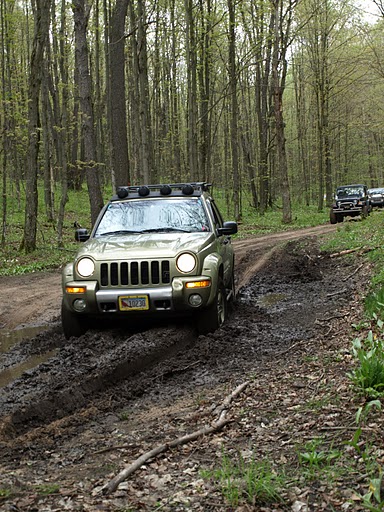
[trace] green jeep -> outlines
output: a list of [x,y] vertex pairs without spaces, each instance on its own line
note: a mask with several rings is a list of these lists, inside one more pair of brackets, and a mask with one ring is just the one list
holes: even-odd
[[90,326],[93,318],[124,318],[128,322],[149,317],[185,315],[195,317],[198,333],[203,334],[214,331],[222,325],[228,315],[228,301],[234,298],[234,254],[230,236],[237,233],[237,222],[224,222],[215,202],[209,192],[210,184],[200,183],[119,187],[115,195],[103,208],[90,234],[83,228],[77,229],[75,237],[77,241],[84,242],[72,263],[66,265],[63,271],[62,327],[66,338],[82,336]]

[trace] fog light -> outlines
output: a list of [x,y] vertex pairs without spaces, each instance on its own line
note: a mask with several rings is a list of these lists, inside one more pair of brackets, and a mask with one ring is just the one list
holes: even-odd
[[189,298],[189,304],[194,307],[196,307],[201,306],[202,302],[202,297],[198,294],[192,294]]
[[73,303],[73,307],[76,311],[81,312],[85,310],[86,306],[86,301],[83,299],[76,299]]

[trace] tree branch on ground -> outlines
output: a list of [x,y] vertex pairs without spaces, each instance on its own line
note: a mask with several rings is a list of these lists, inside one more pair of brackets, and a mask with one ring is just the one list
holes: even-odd
[[143,454],[127,467],[124,469],[108,483],[102,487],[101,491],[104,495],[108,495],[116,490],[119,484],[138,469],[146,462],[167,450],[194,440],[201,436],[220,431],[224,426],[233,421],[233,420],[225,418],[228,410],[229,406],[233,399],[237,397],[247,386],[250,382],[245,382],[240,385],[229,395],[225,398],[221,406],[214,410],[218,413],[218,417],[210,426],[206,426],[189,434],[187,434],[172,441],[158,446],[150,450]]

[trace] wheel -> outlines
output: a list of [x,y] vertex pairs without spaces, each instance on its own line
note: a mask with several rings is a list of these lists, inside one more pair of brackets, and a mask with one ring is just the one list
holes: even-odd
[[331,224],[335,224],[337,223],[337,219],[336,215],[332,209],[331,208],[330,215],[330,222]]
[[223,325],[228,315],[228,305],[226,297],[226,290],[221,279],[220,279],[217,290],[216,296],[211,305],[200,312],[197,317],[197,329],[199,334],[205,334],[213,332]]
[[368,217],[368,209],[366,205],[364,206],[363,206],[361,214],[362,219],[364,219]]
[[78,337],[82,336],[86,332],[88,328],[87,323],[87,319],[80,315],[73,313],[66,308],[62,302],[61,317],[63,332],[66,339],[70,339],[72,337]]

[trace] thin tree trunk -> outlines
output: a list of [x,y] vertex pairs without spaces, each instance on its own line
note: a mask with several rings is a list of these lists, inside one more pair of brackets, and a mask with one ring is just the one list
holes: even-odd
[[235,6],[232,0],[228,0],[229,20],[229,80],[230,84],[229,86],[231,102],[231,117],[230,121],[231,143],[233,182],[233,191],[234,213],[235,218],[238,222],[241,218],[240,205],[239,164],[238,153],[238,110],[237,87],[236,51],[235,24]]
[[110,112],[111,125],[110,130],[112,146],[112,152],[111,157],[115,182],[116,187],[129,184],[130,180],[130,173],[128,153],[127,114],[126,106],[125,49],[125,39],[124,35],[128,4],[128,0],[122,0],[116,2],[111,18],[109,40],[109,54],[108,58],[110,74],[110,83],[108,89],[108,98],[107,102]]
[[78,55],[79,89],[84,149],[84,166],[86,174],[91,214],[91,223],[94,224],[103,205],[103,200],[100,187],[100,182],[99,178],[100,166],[96,159],[96,140],[91,92],[91,79],[89,71],[87,40],[87,29],[90,12],[90,5],[88,5],[87,0],[73,0],[73,8],[75,32],[75,51]]
[[28,94],[29,101],[28,108],[28,115],[29,137],[26,178],[26,200],[25,215],[24,238],[22,245],[27,253],[34,251],[36,248],[37,226],[38,196],[37,180],[38,172],[39,130],[40,126],[39,111],[39,96],[41,87],[43,64],[44,51],[48,39],[48,35],[50,16],[50,0],[36,0],[34,17],[35,21],[35,27],[31,57]]

